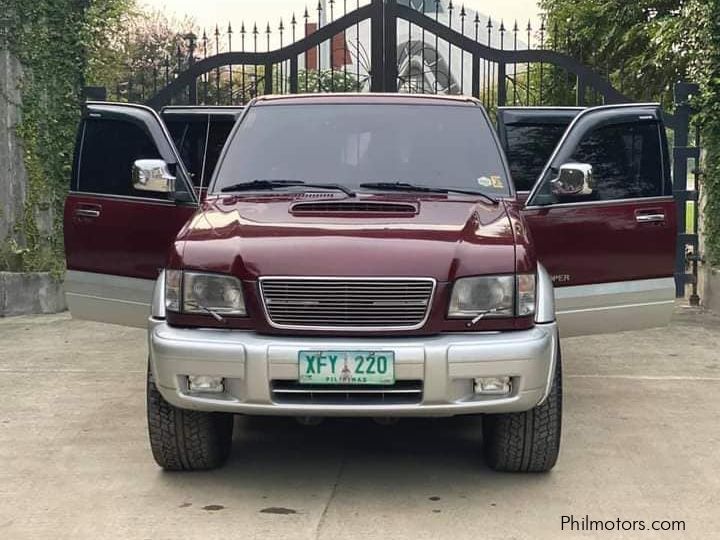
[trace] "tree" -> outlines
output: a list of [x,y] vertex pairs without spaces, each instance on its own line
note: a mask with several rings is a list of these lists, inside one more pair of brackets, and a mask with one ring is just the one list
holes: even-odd
[[[107,22],[94,30],[91,36],[91,47],[87,78],[88,85],[104,86],[115,100],[142,101],[159,89],[179,71],[185,69],[197,32],[196,22],[190,17],[174,18],[158,10],[150,10],[138,7],[135,0],[120,0],[121,6],[108,5],[104,2],[96,2],[89,9],[97,11]],[[112,27],[116,32],[107,32]]]
[[86,61],[85,78],[88,85],[107,86],[121,76],[124,59],[122,28],[125,28],[136,12],[135,0],[97,0],[90,3],[86,9],[87,19],[83,40],[86,45]]
[[693,60],[693,39],[694,33],[689,15],[699,0],[568,0],[540,0],[540,5],[547,14],[551,46],[605,73],[617,88],[627,95],[638,100],[672,102],[672,92],[674,83],[685,77]]

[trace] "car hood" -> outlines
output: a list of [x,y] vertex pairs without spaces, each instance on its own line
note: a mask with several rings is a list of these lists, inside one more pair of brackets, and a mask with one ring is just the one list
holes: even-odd
[[[209,199],[179,233],[176,249],[184,268],[232,274],[249,281],[262,276],[363,277],[431,277],[442,282],[469,275],[515,273],[515,243],[511,222],[504,204],[495,205],[468,197],[442,196],[412,197],[361,196],[355,199],[306,200],[306,196],[273,195],[263,196],[232,196]],[[326,202],[334,203],[334,211],[328,212]],[[342,208],[338,213],[337,204],[351,204]],[[296,211],[301,202],[305,212]],[[412,211],[398,212],[398,206]]]

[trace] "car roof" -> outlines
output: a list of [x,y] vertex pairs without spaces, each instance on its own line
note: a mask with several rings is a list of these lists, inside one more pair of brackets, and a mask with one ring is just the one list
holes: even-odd
[[501,125],[508,125],[529,123],[534,124],[554,124],[567,125],[585,109],[584,107],[499,107],[497,113],[497,115]]
[[464,105],[477,106],[482,104],[474,98],[467,96],[414,94],[384,93],[316,93],[313,94],[277,95],[261,96],[252,101],[253,106],[312,104],[341,104],[356,103],[367,104],[442,105]]
[[216,118],[220,118],[237,119],[244,109],[244,106],[166,106],[160,110],[161,116],[165,118],[171,117],[176,118],[182,117],[187,118],[209,116]]

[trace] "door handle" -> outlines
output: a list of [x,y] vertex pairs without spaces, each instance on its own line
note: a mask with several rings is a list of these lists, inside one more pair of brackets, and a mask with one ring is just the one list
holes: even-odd
[[100,217],[101,213],[99,209],[79,208],[74,210],[74,215],[77,217],[96,218]]
[[636,214],[636,222],[640,223],[644,223],[663,222],[667,219],[664,213],[650,213],[646,214]]

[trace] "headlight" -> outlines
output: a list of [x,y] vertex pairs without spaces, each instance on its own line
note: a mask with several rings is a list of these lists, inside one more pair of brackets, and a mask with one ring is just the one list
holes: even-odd
[[233,316],[246,316],[246,311],[241,282],[233,276],[192,272],[185,272],[169,269],[166,273],[166,308],[173,312],[209,314]]
[[498,317],[527,316],[535,313],[535,298],[536,278],[534,274],[523,274],[516,276],[491,276],[475,277],[458,279],[454,284],[448,312],[449,318],[472,318],[482,315],[486,317]]
[[515,280],[514,276],[495,276],[491,277],[481,277],[463,278],[456,281],[454,285],[449,308],[448,316],[452,318],[472,318],[485,313],[487,317],[512,317],[514,313],[514,302]]

